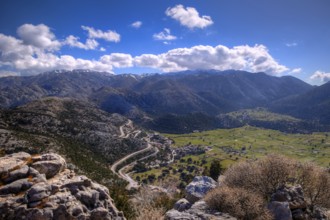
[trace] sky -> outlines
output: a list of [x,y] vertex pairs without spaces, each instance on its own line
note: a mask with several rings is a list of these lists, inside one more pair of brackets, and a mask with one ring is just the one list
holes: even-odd
[[32,75],[58,69],[89,69],[117,74],[126,73],[162,73],[200,69],[209,69],[224,70],[233,69],[254,72],[262,72],[276,76],[292,75],[311,84],[320,85],[330,80],[330,0],[159,0],[0,0],[0,77],[12,75]]

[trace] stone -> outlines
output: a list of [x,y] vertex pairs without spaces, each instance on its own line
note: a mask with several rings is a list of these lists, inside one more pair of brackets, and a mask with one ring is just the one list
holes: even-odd
[[302,188],[300,185],[295,185],[297,186],[289,186],[291,187],[284,186],[280,187],[273,195],[272,194],[271,201],[277,201],[282,202],[287,201],[291,210],[298,209],[305,209],[307,208],[307,204],[305,200],[304,201],[304,196]]
[[45,174],[47,179],[52,177],[56,175],[58,173],[66,168],[66,163],[64,159],[60,156],[56,154],[50,153],[52,154],[47,154],[40,156],[42,157],[34,158],[35,162],[30,166],[35,169],[40,173],[43,174]]
[[45,183],[39,183],[35,185],[34,185],[28,190],[26,194],[27,202],[27,203],[31,203],[35,202],[40,201],[45,198],[47,198],[51,193],[51,189],[52,191],[51,185],[49,185]]
[[268,204],[268,208],[273,215],[274,216],[274,220],[292,220],[292,216],[291,211],[289,207],[289,203],[287,202],[286,202],[273,201]]
[[0,187],[0,195],[12,194],[16,194],[20,193],[20,192],[30,188],[33,184],[27,179],[19,179],[7,185]]
[[301,209],[294,209],[296,210],[292,210],[292,216],[293,220],[306,220],[308,219],[305,214],[303,210]]
[[183,198],[179,200],[174,204],[174,209],[181,212],[190,208],[191,207],[191,203],[189,203],[189,201]]
[[201,199],[205,196],[208,191],[216,187],[218,185],[217,184],[212,178],[205,176],[196,176],[191,183],[188,184],[185,189],[186,193],[186,199],[192,204],[197,201]]
[[21,167],[8,173],[7,177],[2,180],[5,183],[9,183],[19,179],[26,178],[27,178],[29,171],[29,167],[26,165],[25,165]]
[[219,212],[214,210],[210,210],[205,202],[205,201],[202,200],[195,203],[191,206],[191,208],[181,212],[177,210],[173,209],[169,210],[165,215],[165,219],[168,220],[179,220],[183,219],[190,220],[195,220],[199,219],[206,220],[238,220],[234,217],[233,217],[226,213]]

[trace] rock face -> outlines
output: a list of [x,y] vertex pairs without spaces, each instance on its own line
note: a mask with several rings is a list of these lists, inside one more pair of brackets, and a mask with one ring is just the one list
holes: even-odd
[[186,191],[186,199],[191,203],[193,203],[201,199],[205,196],[208,191],[216,187],[218,185],[217,184],[212,178],[205,176],[196,176],[191,183],[187,185],[185,189]]
[[98,219],[102,220],[115,219],[125,219],[113,204],[107,188],[92,181],[86,177],[77,175],[72,171],[67,169],[65,160],[60,156],[56,154],[46,154],[38,156],[33,156],[22,152],[13,154],[0,158],[0,219],[24,219],[29,220],[36,219],[40,220],[63,219]]

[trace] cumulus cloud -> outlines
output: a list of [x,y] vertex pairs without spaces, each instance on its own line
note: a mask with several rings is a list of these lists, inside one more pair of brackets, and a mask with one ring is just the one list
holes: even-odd
[[198,28],[204,28],[213,24],[213,22],[210,16],[205,16],[207,15],[200,16],[198,11],[195,8],[191,7],[186,7],[186,8],[182,5],[176,5],[175,7],[169,8],[165,11],[165,14],[170,17],[180,22],[180,24],[187,27],[191,29]]
[[79,42],[79,37],[76,37],[72,35],[69,35],[64,42],[64,44],[66,44],[72,47],[76,47],[81,49],[90,50],[94,50],[98,47],[99,43],[96,40],[92,39],[87,39],[85,43]]
[[291,74],[296,74],[301,73],[302,69],[300,68],[295,68],[291,70],[290,73]]
[[130,26],[134,28],[138,29],[142,26],[142,22],[140,21],[137,21],[133,22]]
[[[58,55],[61,53],[55,53],[58,48],[58,41],[55,36],[47,26],[45,29],[44,25],[28,26],[23,25],[19,28],[20,38],[0,34],[0,68],[12,70],[14,72],[20,72],[22,75],[39,73],[56,69],[89,69],[99,71],[113,72],[113,68],[140,67],[149,67],[164,72],[200,69],[208,69],[225,70],[229,69],[244,70],[252,72],[265,72],[272,75],[276,75],[290,70],[287,67],[277,62],[270,54],[267,48],[263,45],[259,45],[251,46],[245,45],[229,48],[223,45],[212,46],[206,45],[199,45],[188,48],[176,48],[160,54],[142,54],[133,58],[131,54],[121,53],[115,53],[107,54],[92,60],[76,58],[70,55]],[[94,49],[98,47],[98,43],[90,36],[85,43],[80,42],[77,37],[70,35],[62,42],[62,46],[66,44],[70,46],[85,49]],[[30,38],[31,34],[30,30],[34,29],[39,30],[41,26],[45,37],[40,37],[40,42]],[[329,79],[329,73],[318,71],[311,77],[314,79],[319,78],[324,81]],[[170,29],[164,29],[163,34],[158,38],[170,40]],[[302,70],[297,68],[290,72],[298,72]],[[28,27],[29,31],[23,31]],[[101,51],[106,50],[101,47]]]
[[118,53],[112,53],[109,55],[105,55],[100,58],[100,60],[103,64],[107,64],[112,66],[116,68],[132,67],[133,65],[133,59],[131,55],[130,54]]
[[309,78],[314,80],[317,79],[321,80],[321,82],[329,82],[330,80],[330,73],[328,73],[321,71],[317,70],[319,71],[317,71]]
[[177,37],[173,35],[171,35],[171,33],[170,29],[166,28],[165,27],[163,31],[153,35],[153,38],[156,40],[166,40],[168,41],[177,39]]
[[1,77],[16,76],[20,76],[20,74],[19,73],[5,70],[0,70],[0,79]]
[[117,33],[117,32],[110,30],[104,31],[97,29],[92,28],[94,27],[82,26],[81,27],[82,29],[87,31],[88,33],[89,38],[94,39],[102,39],[111,42],[119,42],[120,40],[120,34]]
[[[23,25],[17,29],[18,35],[20,39],[2,34],[0,34],[0,67],[12,69],[23,74],[35,74],[46,71],[57,69],[66,69],[70,70],[75,69],[90,69],[100,71],[112,72],[113,66],[111,63],[105,63],[100,60],[93,60],[81,59],[66,55],[59,56],[54,53],[55,48],[57,51],[61,45],[67,44],[85,49],[97,47],[97,42],[94,42],[93,39],[87,39],[85,44],[80,43],[77,38],[73,36],[69,36],[63,43],[59,43],[55,36],[46,25]],[[38,33],[42,36],[35,36],[35,40],[31,37]]]
[[17,33],[18,35],[22,40],[24,44],[29,45],[42,49],[53,50],[57,50],[60,48],[61,44],[56,38],[54,34],[51,32],[49,27],[43,24],[36,25],[28,24],[24,24],[17,29]]
[[277,75],[289,70],[287,67],[278,63],[269,53],[267,48],[263,45],[247,46],[238,46],[231,48],[222,45],[214,46],[216,47],[201,45],[200,45],[189,48],[177,48],[161,54],[156,55],[152,54],[145,54],[135,57],[134,61],[136,65],[141,66],[159,69],[165,72],[199,69],[210,69],[225,70],[229,69],[244,70],[254,72],[265,72],[272,75]]

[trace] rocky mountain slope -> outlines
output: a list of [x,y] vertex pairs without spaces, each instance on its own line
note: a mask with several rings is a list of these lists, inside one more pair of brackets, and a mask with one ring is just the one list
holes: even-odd
[[[99,108],[111,113],[118,113],[130,118],[148,128],[154,129],[162,125],[162,121],[167,120],[171,114],[178,125],[183,121],[182,117],[188,117],[192,114],[201,114],[214,120],[217,115],[248,108],[262,107],[269,108],[275,102],[292,96],[296,96],[311,91],[314,87],[293,77],[275,77],[260,73],[252,73],[240,71],[194,71],[166,74],[134,75],[128,74],[116,75],[94,72],[75,71],[50,72],[35,76],[21,77],[8,77],[0,79],[0,108],[10,108],[21,105],[40,98],[52,96],[73,98],[95,104]],[[275,110],[292,115],[299,110],[284,108]],[[304,118],[305,114],[297,114],[297,116]],[[320,116],[320,123],[325,118]],[[177,128],[169,127],[170,129],[181,130]]]
[[281,99],[273,103],[271,109],[274,111],[281,113],[286,113],[296,117],[302,118],[323,123],[324,124],[330,124],[330,82],[312,89],[302,94]]
[[[61,99],[62,98],[51,97],[32,102],[14,109],[0,111],[0,118],[1,132],[4,139],[2,150],[8,153],[14,152],[21,147],[25,146],[27,151],[33,153],[38,153],[43,152],[43,148],[48,151],[62,152],[65,154],[65,149],[70,150],[74,150],[75,146],[78,145],[83,148],[96,154],[102,155],[106,159],[108,163],[112,163],[117,159],[144,147],[144,142],[137,138],[119,138],[120,134],[120,127],[127,122],[126,118],[117,114],[110,114],[100,110],[91,104],[67,98]],[[19,141],[14,141],[6,140],[6,136],[12,138],[16,137]],[[28,143],[28,145],[22,145],[22,141]]]
[[22,152],[0,157],[0,218],[9,220],[12,219],[27,219],[25,220],[40,219],[48,220],[55,219],[95,219],[102,220],[119,219],[125,219],[123,213],[119,212],[114,205],[107,188],[93,181],[85,176],[77,175],[74,171],[67,169],[66,161],[60,156],[56,154],[31,155],[27,153]]

